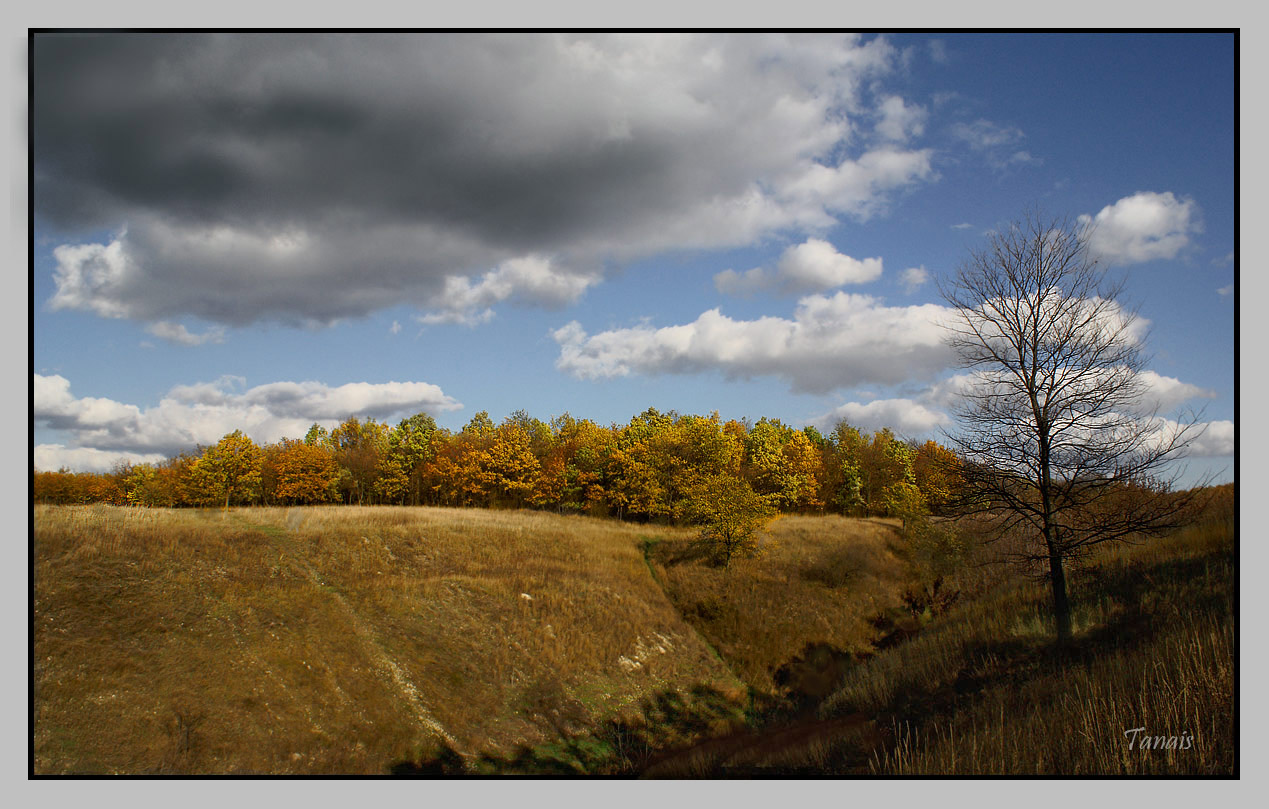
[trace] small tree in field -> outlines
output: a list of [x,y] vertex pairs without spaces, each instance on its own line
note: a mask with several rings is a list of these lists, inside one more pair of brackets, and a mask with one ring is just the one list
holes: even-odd
[[1064,221],[1044,221],[1034,215],[992,236],[985,249],[974,250],[941,292],[956,312],[949,324],[950,343],[970,373],[956,412],[961,429],[950,441],[959,460],[960,506],[984,519],[997,535],[1020,534],[1027,542],[1025,558],[1047,564],[1059,643],[1071,637],[1071,615],[1063,564],[1099,544],[1167,531],[1177,527],[1187,510],[1189,497],[1170,491],[1173,481],[1159,477],[1165,462],[1180,456],[1197,435],[1195,418],[1178,422],[1160,418],[1145,399],[1142,323],[1117,301],[1123,284],[1112,284],[1087,250],[1089,231]]
[[730,474],[721,473],[708,476],[693,486],[686,503],[684,513],[690,523],[702,526],[699,541],[705,548],[715,563],[728,567],[733,558],[757,556],[759,533],[773,518],[775,511],[746,481]]

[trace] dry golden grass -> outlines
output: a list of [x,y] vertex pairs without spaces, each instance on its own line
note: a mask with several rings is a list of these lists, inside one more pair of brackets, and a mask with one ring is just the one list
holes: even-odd
[[[1233,771],[1233,520],[1215,520],[1146,545],[1109,548],[1071,575],[1075,636],[1071,649],[1055,654],[1046,587],[1015,576],[962,571],[954,580],[968,595],[906,642],[878,651],[873,617],[896,610],[917,573],[892,521],[788,516],[773,523],[761,557],[717,568],[692,555],[693,530],[527,512],[380,507],[323,507],[213,511],[36,505],[35,516],[35,773],[145,773],[154,772],[381,773],[398,764],[448,762],[449,771],[660,773],[688,777],[752,772],[849,773],[1227,774]],[[810,646],[870,657],[833,669],[818,715],[772,712],[773,726],[741,729],[735,721],[751,693],[756,707],[779,705],[779,670]],[[1189,735],[1187,750],[1129,750],[1123,732],[1138,726],[1151,735]]]
[[913,583],[909,563],[897,531],[897,521],[838,517],[785,516],[771,524],[760,558],[734,560],[729,568],[710,567],[692,559],[690,535],[660,542],[650,551],[657,575],[680,611],[714,647],[737,675],[758,692],[772,694],[780,690],[773,677],[778,668],[801,654],[810,644],[824,644],[847,653],[870,653],[877,633],[869,619],[900,604],[900,594]]
[[[1143,545],[1111,547],[1094,557],[1074,581],[1075,639],[1070,650],[1055,652],[1046,589],[1036,584],[1005,584],[996,592],[948,614],[913,641],[876,656],[851,673],[840,690],[820,707],[823,716],[862,711],[887,720],[894,743],[877,751],[871,763],[872,772],[895,774],[1070,774],[1075,775],[1232,774],[1235,770],[1232,522],[1210,522]],[[1172,749],[1143,749],[1126,732],[1145,727],[1138,735],[1177,737]]]
[[468,756],[542,742],[637,708],[649,695],[704,683],[738,697],[744,690],[680,617],[650,576],[639,547],[645,529],[608,521],[528,513],[386,508],[241,509],[232,512],[36,506],[35,513],[35,771],[39,773],[250,772],[383,772],[395,762],[414,761],[445,744]]

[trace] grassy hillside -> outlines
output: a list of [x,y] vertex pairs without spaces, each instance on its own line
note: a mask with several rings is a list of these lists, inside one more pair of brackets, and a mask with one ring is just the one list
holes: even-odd
[[[969,566],[951,581],[952,588],[972,583],[970,594],[940,614],[928,608],[912,617],[917,633],[848,667],[811,718],[785,722],[692,747],[658,762],[650,775],[711,777],[762,774],[998,775],[1232,775],[1238,773],[1235,692],[1235,527],[1231,492],[1204,520],[1171,536],[1141,544],[1110,547],[1084,562],[1074,574],[1075,637],[1068,648],[1056,650],[1046,584],[994,567],[994,582],[982,587],[979,571]],[[1148,735],[1154,742],[1145,750],[1140,742]]]
[[[1054,651],[1046,590],[1033,584],[1007,587],[950,615],[925,635],[858,668],[821,709],[825,715],[864,710],[877,718],[891,739],[875,751],[870,771],[895,774],[997,774],[1228,775],[1237,772],[1235,684],[1235,562],[1232,518],[1209,521],[1147,544],[1112,548],[1092,559],[1075,581],[1075,638],[1070,650]],[[1144,736],[1162,739],[1160,747],[1142,748]]]
[[739,698],[742,687],[677,613],[650,576],[640,549],[641,529],[616,522],[525,513],[385,508],[242,509],[228,513],[87,507],[37,507],[35,514],[35,756],[37,772],[385,772],[395,762],[418,760],[444,744],[468,756],[539,743],[636,706],[640,699],[664,690],[702,684]]
[[[261,772],[286,773],[546,772],[708,776],[772,773],[1228,773],[1233,771],[1233,511],[1164,540],[1102,553],[1072,575],[1077,633],[1070,649],[1054,652],[1042,584],[995,569],[964,568],[944,584],[962,598],[930,604],[915,594],[926,584],[896,526],[885,521],[785,516],[772,525],[760,557],[716,569],[699,560],[690,530],[539,513],[392,507],[260,509],[213,511],[37,506],[35,512],[35,769],[37,773]],[[1123,731],[1190,735],[1188,750],[1127,751]]]
[[851,657],[872,651],[877,632],[870,619],[900,604],[900,595],[912,584],[912,572],[895,520],[786,516],[773,523],[758,558],[735,560],[728,569],[701,564],[689,535],[670,537],[650,547],[649,554],[659,581],[685,618],[715,647],[737,675],[760,694],[775,695],[793,685],[794,667],[781,668],[809,653]]

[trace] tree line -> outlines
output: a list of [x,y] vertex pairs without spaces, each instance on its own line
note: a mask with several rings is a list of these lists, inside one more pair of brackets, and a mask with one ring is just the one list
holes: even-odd
[[538,509],[640,520],[694,522],[714,503],[734,497],[750,498],[765,511],[788,513],[836,513],[853,516],[897,516],[943,512],[955,497],[959,483],[955,454],[937,442],[903,441],[887,428],[868,434],[842,420],[827,436],[811,426],[798,430],[774,419],[722,421],[718,415],[682,415],[650,408],[623,425],[604,426],[566,414],[545,422],[518,410],[496,425],[483,410],[458,432],[438,427],[431,415],[417,414],[394,425],[353,416],[329,431],[315,423],[304,437],[260,445],[238,430],[212,445],[153,464],[123,464],[108,473],[34,472],[33,497],[42,503],[104,503],[162,507],[347,503]]

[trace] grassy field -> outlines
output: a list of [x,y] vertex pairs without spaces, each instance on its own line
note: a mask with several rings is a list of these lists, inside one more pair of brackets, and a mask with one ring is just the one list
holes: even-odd
[[[692,530],[528,512],[379,507],[326,507],[216,511],[36,506],[35,513],[34,671],[35,773],[355,773],[520,772],[718,776],[760,773],[1228,773],[1233,771],[1233,517],[1212,520],[1164,541],[1104,553],[1072,577],[1078,635],[1070,650],[1054,653],[1041,585],[1016,576],[967,568],[947,583],[965,594],[947,609],[925,608],[911,595],[927,583],[893,522],[832,517],[785,517],[772,524],[760,557],[716,569],[696,558]],[[1135,727],[1193,737],[1187,750],[1129,751],[1122,733]]]

